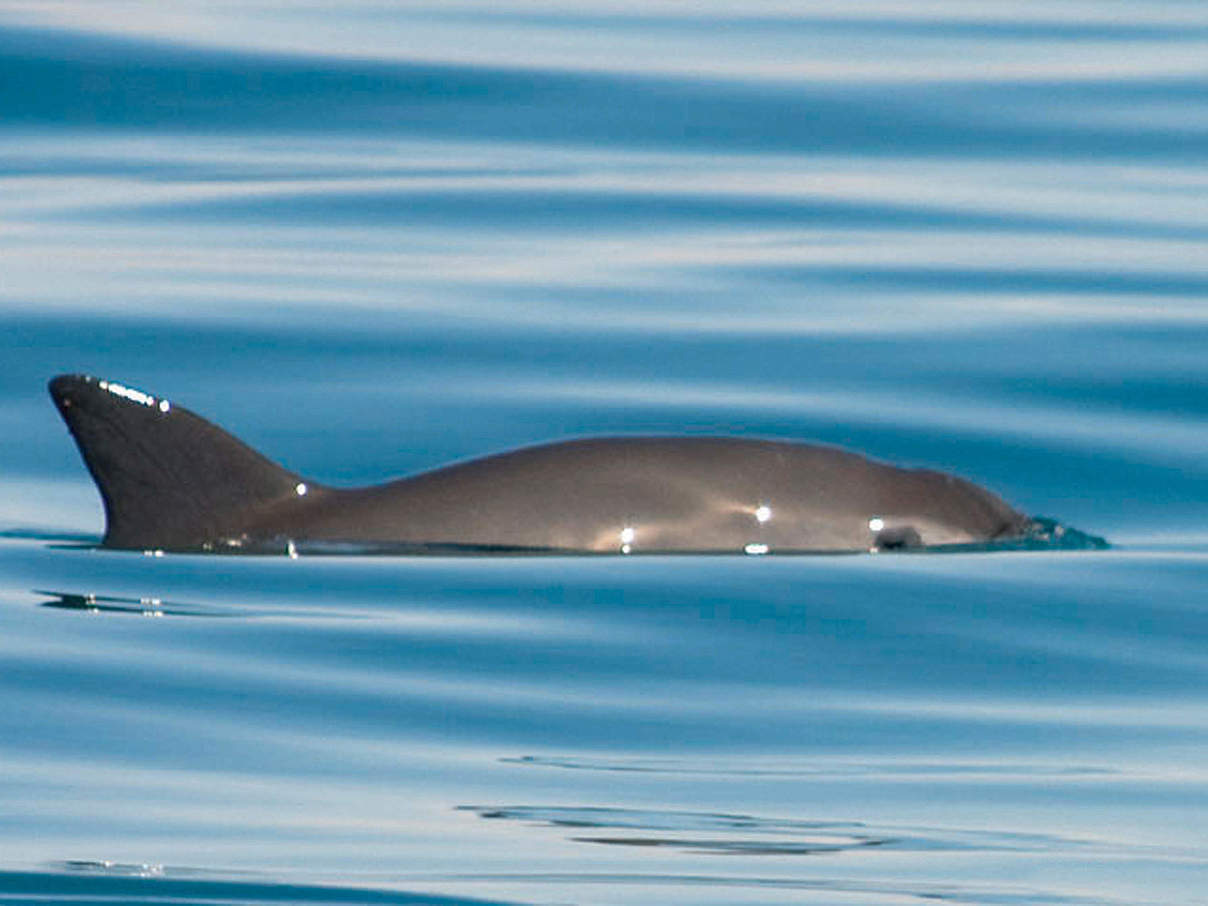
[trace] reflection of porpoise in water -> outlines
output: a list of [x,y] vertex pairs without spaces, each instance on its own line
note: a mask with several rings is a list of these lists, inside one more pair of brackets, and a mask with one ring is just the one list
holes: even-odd
[[187,409],[119,384],[77,374],[52,379],[49,390],[102,494],[107,522],[103,545],[114,548],[195,550],[264,550],[304,544],[395,550],[521,550],[589,553],[854,551],[979,544],[1032,538],[1058,527],[1027,518],[995,495],[963,479],[936,471],[899,468],[828,446],[750,439],[697,437],[625,437],[582,439],[525,448],[452,465],[367,489],[333,489],[286,470]]

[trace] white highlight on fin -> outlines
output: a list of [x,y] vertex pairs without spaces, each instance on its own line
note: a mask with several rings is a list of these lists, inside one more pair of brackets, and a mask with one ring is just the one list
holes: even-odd
[[[139,390],[115,382],[102,380],[97,385],[102,389],[122,398],[153,408],[157,402],[156,398]],[[166,409],[161,405],[160,410],[166,413]]]

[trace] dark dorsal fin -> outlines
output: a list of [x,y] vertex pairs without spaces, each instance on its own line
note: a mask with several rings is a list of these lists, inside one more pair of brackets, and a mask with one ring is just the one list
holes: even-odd
[[223,430],[182,407],[125,386],[83,375],[62,375],[50,381],[49,390],[101,492],[107,523],[104,545],[109,547],[191,549],[226,538],[238,538],[259,512],[272,505],[296,499],[308,489],[299,476],[275,464]]

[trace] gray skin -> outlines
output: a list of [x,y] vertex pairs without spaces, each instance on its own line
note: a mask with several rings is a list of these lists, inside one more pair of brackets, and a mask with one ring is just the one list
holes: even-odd
[[107,523],[103,545],[111,548],[190,550],[260,550],[290,542],[393,546],[405,550],[462,548],[584,553],[765,553],[878,550],[982,543],[1022,536],[1032,521],[990,492],[955,476],[925,469],[903,469],[833,447],[768,440],[704,437],[626,437],[581,439],[524,448],[440,468],[378,486],[353,489],[329,488],[278,466],[217,427],[181,407],[110,381],[66,374],[50,381],[50,392],[102,494]]

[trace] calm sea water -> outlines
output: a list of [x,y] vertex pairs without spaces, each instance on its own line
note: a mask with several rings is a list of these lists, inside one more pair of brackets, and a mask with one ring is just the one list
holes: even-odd
[[[905,904],[933,901],[991,906],[1208,904],[1208,7],[1182,2],[569,3],[28,3],[6,0],[0,21],[0,903],[144,903]],[[182,402],[297,471],[337,484],[367,483],[529,442],[601,433],[723,434],[817,440],[969,476],[1021,507],[1110,538],[1108,552],[745,558],[148,557],[93,549],[104,525],[97,495],[44,389],[62,371],[94,372]]]

